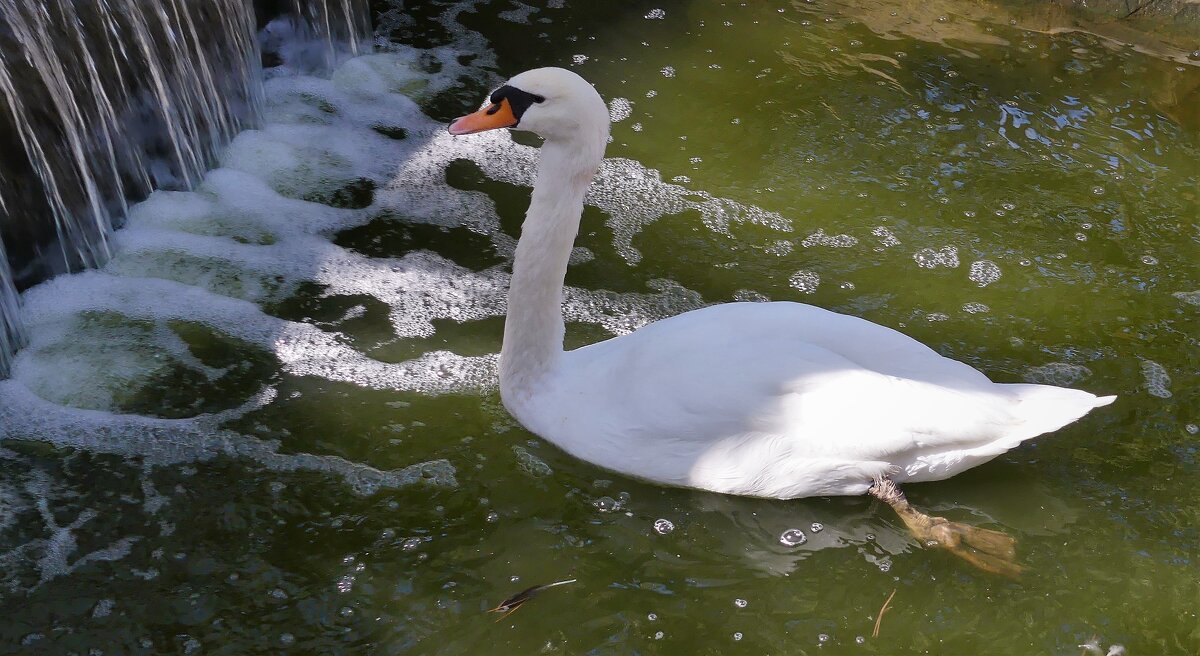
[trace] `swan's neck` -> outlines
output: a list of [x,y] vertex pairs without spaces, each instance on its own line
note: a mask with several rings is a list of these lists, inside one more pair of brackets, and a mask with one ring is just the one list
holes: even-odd
[[596,146],[585,143],[548,141],[542,146],[536,181],[514,258],[499,371],[502,396],[507,404],[517,402],[531,394],[539,381],[556,365],[563,352],[564,323],[562,313],[563,284],[574,240],[579,228],[584,196],[603,156],[604,142]]

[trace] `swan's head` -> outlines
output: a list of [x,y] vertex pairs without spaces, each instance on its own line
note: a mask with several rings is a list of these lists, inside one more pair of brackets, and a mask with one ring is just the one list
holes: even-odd
[[587,140],[598,140],[601,145],[607,141],[609,122],[607,107],[597,91],[585,80],[574,72],[560,68],[549,67],[530,70],[517,75],[492,93],[484,107],[478,111],[455,120],[448,129],[451,134],[462,135],[500,128],[509,128],[531,131],[549,141],[557,142]]

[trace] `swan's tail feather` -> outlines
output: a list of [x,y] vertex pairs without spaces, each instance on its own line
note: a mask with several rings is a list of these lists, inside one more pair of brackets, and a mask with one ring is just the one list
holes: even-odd
[[1005,386],[1017,401],[1013,408],[1012,412],[1016,425],[1010,437],[1019,442],[1059,429],[1081,418],[1093,409],[1110,404],[1116,399],[1115,395],[1099,397],[1085,391],[1039,384],[1013,384]]

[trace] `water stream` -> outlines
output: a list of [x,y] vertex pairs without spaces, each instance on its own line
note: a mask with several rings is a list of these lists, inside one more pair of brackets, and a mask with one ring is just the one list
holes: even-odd
[[[1196,555],[1200,550],[1200,394],[1200,118],[1196,114],[1200,69],[1184,50],[1126,45],[1087,31],[1047,30],[1010,10],[957,3],[839,2],[529,3],[508,0],[377,4],[375,53],[327,59],[303,28],[277,26],[262,37],[284,62],[261,74],[261,123],[239,131],[190,185],[159,189],[127,209],[99,267],[36,284],[21,294],[26,339],[0,389],[0,644],[55,653],[246,653],[1079,654],[1081,643],[1123,644],[1131,655],[1200,652]],[[444,122],[473,108],[505,77],[535,65],[564,65],[591,79],[610,104],[614,135],[588,203],[567,281],[568,347],[586,344],[707,303],[766,299],[806,301],[897,328],[1004,381],[1053,382],[1121,397],[1081,422],[949,481],[910,487],[912,501],[931,511],[1013,533],[1029,573],[1017,582],[989,575],[914,542],[891,513],[864,498],[763,501],[660,488],[579,463],[520,428],[501,408],[494,384],[509,266],[528,196],[537,140],[499,132],[451,139]],[[485,610],[530,585],[571,578],[500,622]],[[895,590],[874,637],[878,609]]]

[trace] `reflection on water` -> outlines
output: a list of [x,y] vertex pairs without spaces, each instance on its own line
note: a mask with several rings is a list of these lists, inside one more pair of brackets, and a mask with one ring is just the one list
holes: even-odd
[[[1161,49],[1116,47],[1113,37],[1034,26],[1026,16],[978,6],[895,3],[429,3],[384,12],[378,32],[393,41],[382,53],[345,62],[327,80],[275,71],[266,86],[267,125],[241,134],[194,192],[160,192],[133,208],[109,266],[35,287],[23,296],[30,340],[0,388],[0,553],[5,642],[51,651],[303,652],[998,653],[1071,653],[1093,634],[1139,653],[1194,653],[1197,532],[1197,428],[1199,127],[1190,114],[1200,68]],[[514,425],[493,390],[509,264],[527,201],[536,143],[498,133],[451,140],[443,127],[512,72],[544,64],[570,66],[596,83],[615,119],[608,161],[590,194],[567,282],[568,344],[586,344],[710,302],[799,299],[898,328],[1005,381],[1055,382],[1122,396],[1104,412],[961,477],[907,490],[924,510],[1013,532],[1030,575],[1018,582],[990,578],[913,542],[891,514],[866,498],[777,501],[725,497],[641,484],[573,460]],[[523,588],[574,577],[497,625],[484,611]],[[870,637],[877,611],[896,589],[880,638]]]

